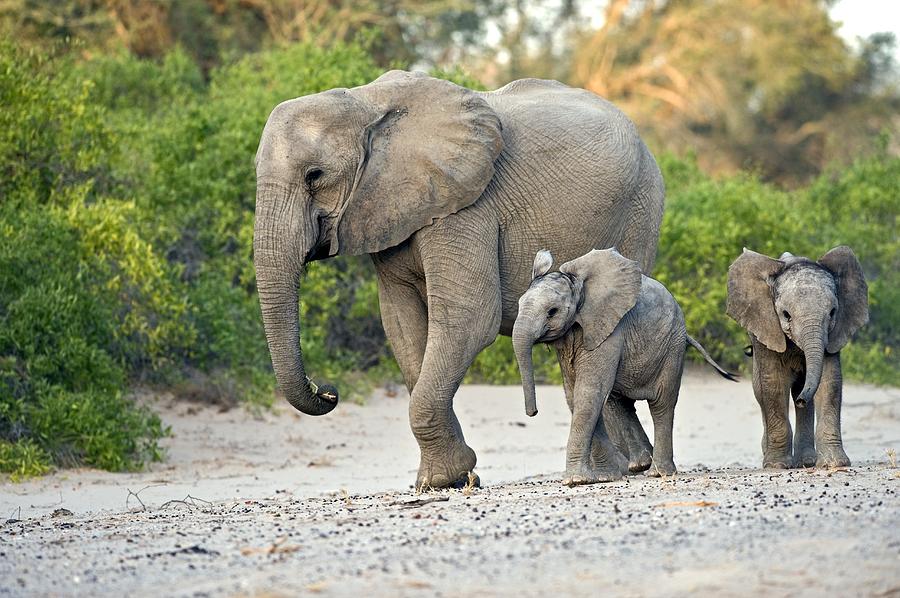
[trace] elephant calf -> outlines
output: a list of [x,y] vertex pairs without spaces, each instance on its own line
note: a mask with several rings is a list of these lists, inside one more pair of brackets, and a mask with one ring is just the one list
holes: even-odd
[[[722,376],[734,380],[733,376],[716,364],[699,343],[687,335],[683,314],[677,302],[662,284],[643,275],[637,263],[620,255],[615,249],[595,250],[561,265],[558,272],[548,273],[553,261],[549,251],[539,251],[535,258],[531,285],[521,298],[512,337],[523,382],[527,415],[532,416],[537,413],[531,351],[535,343],[552,341],[558,352],[572,422],[567,448],[565,484],[570,485],[619,480],[628,468],[619,448],[627,452],[634,463],[634,440],[623,430],[605,429],[603,413],[608,396],[616,406],[637,400],[648,400],[653,422],[655,442],[651,445],[642,431],[637,451],[652,451],[651,475],[670,475],[676,472],[672,450],[672,431],[674,411],[679,392],[686,346],[690,343]],[[617,441],[611,443],[608,433]]]
[[[840,351],[854,332],[868,321],[867,285],[860,264],[850,248],[841,245],[829,251],[816,261],[786,253],[775,259],[746,249],[731,265],[728,275],[727,313],[750,333],[753,359],[753,389],[762,411],[764,430],[762,442],[763,467],[784,468],[795,466],[839,467],[851,465],[842,445],[840,418],[842,391]],[[788,417],[789,393],[794,397],[797,433],[793,439]]]

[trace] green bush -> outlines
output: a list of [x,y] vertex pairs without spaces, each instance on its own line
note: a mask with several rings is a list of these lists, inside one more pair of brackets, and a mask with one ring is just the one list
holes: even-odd
[[163,431],[158,419],[121,396],[129,368],[163,361],[182,340],[180,327],[172,324],[182,306],[172,292],[164,263],[139,236],[130,219],[133,206],[106,198],[120,188],[109,167],[116,137],[105,127],[103,110],[89,101],[91,86],[87,81],[70,88],[56,75],[67,67],[17,50],[7,43],[0,45],[0,91],[4,104],[0,124],[0,191],[3,197],[0,212],[0,469],[20,476],[43,472],[53,462],[126,469],[160,456],[156,442]]

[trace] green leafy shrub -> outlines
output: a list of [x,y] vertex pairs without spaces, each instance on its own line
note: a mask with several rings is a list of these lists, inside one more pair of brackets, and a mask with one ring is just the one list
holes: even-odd
[[131,220],[133,205],[107,198],[122,188],[110,168],[117,139],[106,126],[102,109],[90,101],[91,84],[85,80],[69,86],[58,74],[66,71],[67,61],[56,63],[41,56],[23,53],[5,42],[0,45],[0,92],[5,107],[0,118],[0,193],[4,199],[0,207],[0,440],[3,444],[2,470],[20,475],[42,472],[52,463],[77,463],[124,470],[160,456],[156,442],[163,432],[158,419],[121,396],[130,369],[164,362],[176,347],[190,341],[176,322],[183,305],[173,292],[166,264],[141,237]]
[[17,481],[26,478],[46,474],[50,469],[51,456],[40,446],[28,438],[17,442],[12,442],[0,439],[0,472],[9,473],[12,480]]

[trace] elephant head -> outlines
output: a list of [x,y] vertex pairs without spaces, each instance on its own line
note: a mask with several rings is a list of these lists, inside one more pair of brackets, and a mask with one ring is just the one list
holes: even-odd
[[456,85],[420,74],[391,71],[369,84],[350,89],[337,89],[280,103],[267,119],[256,157],[257,190],[254,238],[254,262],[264,325],[277,382],[290,404],[311,416],[329,413],[337,404],[337,391],[332,387],[315,387],[306,375],[301,348],[298,304],[300,275],[306,262],[339,254],[374,253],[402,243],[419,229],[476,201],[494,175],[493,163],[502,148],[500,121],[481,96]]
[[786,253],[776,259],[745,249],[729,268],[728,281],[727,313],[770,350],[780,353],[787,351],[787,339],[803,350],[806,368],[804,387],[794,402],[801,408],[811,401],[817,391],[821,377],[825,352],[832,354],[839,352],[852,336],[868,319],[867,285],[860,264],[850,248],[842,245],[829,251],[816,261]]
[[581,327],[583,347],[588,350],[594,350],[611,334],[625,314],[636,304],[641,287],[642,278],[640,265],[618,253],[615,249],[595,250],[561,265],[558,272],[548,273],[552,265],[552,256],[548,250],[539,251],[535,257],[532,283],[519,300],[519,308],[512,334],[512,340],[522,379],[527,414],[532,417],[537,413],[532,355],[532,348],[535,343],[554,341],[564,336],[576,322]]

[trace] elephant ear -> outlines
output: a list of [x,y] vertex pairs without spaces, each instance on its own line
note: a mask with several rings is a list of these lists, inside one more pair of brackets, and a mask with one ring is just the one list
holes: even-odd
[[560,266],[560,271],[573,276],[582,282],[583,298],[575,320],[582,328],[584,348],[588,350],[596,349],[613,331],[624,315],[634,307],[640,293],[642,281],[641,267],[638,263],[622,256],[614,249],[594,250]]
[[532,280],[547,273],[552,266],[553,260],[551,252],[548,250],[544,249],[537,252],[533,263]]
[[838,304],[835,323],[830,333],[826,349],[828,353],[837,353],[849,340],[852,335],[868,321],[868,290],[861,265],[852,250],[846,246],[839,246],[829,251],[819,259],[818,263],[832,273],[835,280]]
[[418,73],[390,71],[369,84],[351,89],[350,93],[370,108],[372,120],[363,132],[360,143],[362,156],[352,188],[337,217],[335,232],[337,243],[332,238],[331,253],[353,254],[374,253],[401,243],[418,230],[438,219],[454,213],[470,205],[478,199],[494,175],[494,162],[502,148],[501,125],[497,116],[480,95],[454,84]]
[[785,267],[783,262],[744,248],[742,255],[731,264],[728,274],[726,313],[772,351],[780,353],[786,351],[786,339],[775,309],[771,282]]

